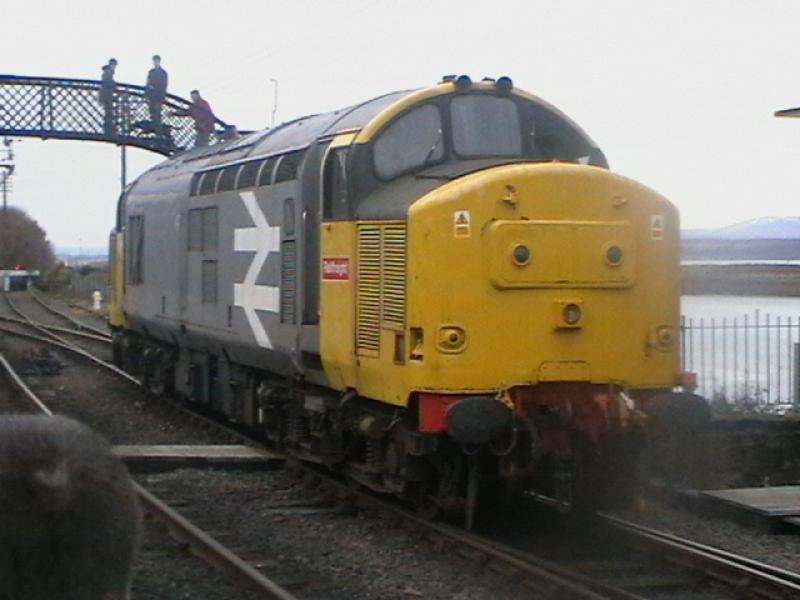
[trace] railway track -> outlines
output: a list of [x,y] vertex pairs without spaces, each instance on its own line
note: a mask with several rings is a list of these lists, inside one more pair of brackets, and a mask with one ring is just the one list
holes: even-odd
[[48,332],[59,334],[64,334],[70,336],[106,343],[111,343],[111,338],[89,333],[85,333],[58,326],[50,325],[35,321],[29,321],[19,318],[4,316],[0,316],[0,320],[7,322],[24,324],[35,325]]
[[[0,316],[0,332],[22,339],[61,349],[92,363],[122,381],[146,392],[146,388],[143,382],[110,362],[99,357],[84,347],[72,342],[56,331],[54,326],[46,325],[34,320],[17,306],[6,294],[5,299],[8,306],[17,316],[13,318]],[[252,444],[254,440],[240,431],[232,425],[225,424],[183,403],[160,395],[159,400],[163,401],[170,409],[178,411],[182,415],[204,428],[221,432],[228,442]],[[61,332],[80,338],[96,341],[96,335],[72,330],[65,330]],[[37,333],[32,333],[25,329],[33,329]],[[110,340],[101,342],[110,344]]]
[[[800,597],[800,575],[740,556],[605,515],[597,515],[595,521],[609,533],[609,545],[600,553],[619,555],[616,562],[608,563],[597,557],[575,561],[565,557],[553,558],[551,550],[530,551],[518,544],[503,544],[494,537],[486,537],[444,524],[429,521],[392,503],[350,486],[331,475],[298,463],[299,468],[322,480],[348,502],[376,510],[391,522],[414,528],[438,546],[447,546],[455,552],[515,579],[538,597],[584,600],[653,600],[670,597],[688,600],[742,598],[774,600]],[[141,382],[110,364],[99,359],[40,324],[37,330],[47,335],[36,335],[19,331],[22,326],[37,327],[24,313],[16,320],[6,322],[16,326],[16,331],[0,325],[1,331],[73,352],[106,368],[135,385],[141,386]],[[635,581],[613,575],[626,569],[636,571]],[[221,560],[219,568],[237,570],[236,561]],[[599,574],[586,565],[590,562],[601,565]],[[220,548],[200,550],[218,556]],[[209,419],[209,426],[223,426]],[[237,431],[241,439],[253,440]],[[186,540],[189,543],[209,544]]]
[[[4,294],[5,305],[13,316],[0,315],[0,321],[27,326],[34,329],[41,334],[56,340],[64,344],[72,344],[77,345],[93,353],[97,352],[106,359],[110,359],[112,338],[108,331],[102,331],[82,323],[61,312],[45,303],[36,296],[29,294],[14,295],[19,300],[27,304],[26,309],[31,308],[46,318],[50,322],[45,322],[42,317],[36,318],[27,312],[8,294]],[[53,324],[54,320],[60,324]]]
[[[508,551],[489,544],[486,540],[460,530],[425,520],[412,513],[395,507],[390,503],[374,498],[369,494],[356,491],[333,477],[319,473],[309,466],[297,465],[314,476],[323,477],[328,485],[335,487],[341,495],[352,498],[355,493],[358,497],[354,501],[360,505],[371,504],[385,512],[391,511],[392,518],[421,529],[426,536],[434,538],[436,544],[449,544],[457,547],[459,553],[469,558],[491,561],[493,568],[503,571],[511,570],[517,573],[520,583],[538,591],[547,591],[552,597],[581,600],[591,600],[612,599],[629,600],[633,597],[577,574],[568,572],[544,560],[516,555]],[[7,297],[7,301],[19,319],[12,323],[15,327],[0,326],[0,332],[5,332],[28,340],[50,345],[78,355],[106,369],[136,386],[142,386],[141,382],[113,365],[102,360],[72,343],[33,320]],[[26,326],[33,328],[42,335],[31,334],[20,329]]]
[[667,561],[691,572],[700,573],[732,589],[737,597],[773,599],[800,598],[800,574],[783,569],[710,546],[646,527],[610,515],[600,514],[596,517],[625,538],[628,543],[651,552],[657,553]]
[[[260,597],[278,600],[296,600],[295,596],[264,575],[246,561],[174,510],[167,504],[139,484],[134,481],[134,486],[140,502],[147,513],[165,526],[172,537],[191,548],[192,552],[209,564],[222,571],[239,582],[243,586],[258,593]],[[20,394],[30,402],[36,412],[52,416],[52,412],[41,399],[27,385],[4,356],[0,352],[0,366],[13,386],[17,388]]]
[[[586,527],[580,528],[579,535],[586,536],[589,528],[602,537],[601,544],[586,552],[587,539],[569,535],[557,545],[546,544],[534,551],[524,549],[524,544],[499,542],[497,536],[488,537],[445,524],[426,520],[395,504],[351,488],[327,474],[319,474],[326,484],[334,487],[356,504],[377,510],[389,521],[419,530],[422,535],[437,545],[449,547],[453,551],[518,581],[521,585],[547,597],[558,599],[655,600],[679,598],[683,600],[725,600],[744,598],[770,600],[787,600],[800,598],[800,575],[757,561],[604,514],[587,517]],[[567,544],[571,546],[567,553],[562,553]]]
[[95,327],[72,316],[65,312],[58,309],[42,300],[38,295],[31,293],[31,298],[44,310],[58,317],[79,330],[82,330],[92,334],[106,338],[110,341],[111,337],[107,329],[102,329]]

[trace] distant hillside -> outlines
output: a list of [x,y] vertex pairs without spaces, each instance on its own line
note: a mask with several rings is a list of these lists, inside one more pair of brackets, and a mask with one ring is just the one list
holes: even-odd
[[716,229],[682,230],[681,256],[683,260],[702,261],[762,260],[800,261],[800,217],[763,217]]
[[55,249],[56,254],[60,256],[70,256],[74,257],[81,256],[107,256],[108,252],[108,247],[103,246],[97,247],[57,246]]
[[682,231],[682,239],[687,240],[703,239],[712,240],[800,240],[800,217],[763,217],[715,229],[690,229]]
[[56,256],[58,260],[69,266],[74,267],[85,265],[94,265],[106,263],[108,260],[108,249],[101,247],[58,247],[56,250]]

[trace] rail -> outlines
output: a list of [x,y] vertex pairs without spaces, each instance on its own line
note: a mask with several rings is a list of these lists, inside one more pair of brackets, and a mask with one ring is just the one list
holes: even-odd
[[636,524],[608,515],[597,515],[603,520],[619,532],[629,537],[633,544],[645,546],[669,561],[694,571],[699,571],[739,591],[741,597],[766,599],[800,598],[800,574],[795,573],[719,549]]
[[[0,332],[23,339],[47,344],[61,349],[81,357],[108,371],[115,376],[137,387],[146,389],[145,383],[117,366],[100,358],[49,330],[58,328],[41,324],[33,320],[17,306],[11,300],[8,294],[3,294],[10,309],[20,317],[18,319],[0,316],[0,321],[10,324],[11,328],[0,325]],[[242,433],[233,426],[226,426],[190,408],[183,403],[167,397],[161,397],[164,401],[190,418],[210,427],[213,427],[225,432],[230,439],[243,443],[251,443],[252,439]],[[68,334],[84,339],[88,338],[96,341],[93,335],[71,330]],[[39,335],[13,329],[13,326],[21,326],[33,329],[44,335]]]
[[[640,600],[644,597],[584,575],[564,566],[461,529],[423,519],[403,508],[361,490],[354,489],[346,483],[309,465],[299,465],[303,470],[320,478],[359,505],[366,505],[388,514],[390,519],[398,520],[419,530],[426,536],[452,546],[454,550],[487,566],[499,569],[546,597],[580,600]],[[617,532],[630,539],[632,546],[642,547],[646,553],[694,572],[701,572],[731,588],[735,598],[745,591],[748,598],[771,599],[800,597],[800,575],[721,550],[605,515],[597,515]],[[228,572],[241,570],[238,561],[219,555],[219,549],[202,535],[195,537],[184,530],[188,523],[177,523],[170,517],[163,517],[169,520],[171,531],[192,546],[200,556],[211,560],[214,565]],[[55,340],[21,332],[9,332],[26,338],[64,347],[61,343]],[[66,350],[87,354],[79,349],[67,346]],[[286,600],[292,596],[266,596]],[[0,356],[0,367],[9,364]],[[250,569],[242,569],[244,577]],[[24,325],[33,326],[27,320]]]
[[[297,600],[296,597],[261,573],[219,542],[186,519],[137,483],[133,482],[138,497],[146,512],[165,525],[173,537],[187,544],[198,557],[237,580],[244,586],[258,593],[260,597],[276,600]],[[50,416],[54,414],[25,383],[5,357],[0,352],[0,367],[4,370],[15,387],[35,406],[37,411]],[[37,338],[41,341],[61,346],[59,341]]]
[[67,313],[56,308],[45,302],[36,294],[31,294],[31,298],[40,306],[45,310],[57,316],[78,329],[93,333],[98,336],[104,337],[110,340],[111,336],[108,330],[103,330],[84,323],[73,317]]
[[69,329],[51,325],[44,324],[39,322],[30,322],[20,318],[4,316],[0,314],[0,321],[21,324],[27,324],[31,326],[35,325],[51,332],[55,332],[103,343],[111,343],[111,338],[94,334]]
[[[305,465],[308,472],[325,478],[330,485],[335,486],[344,494],[358,498],[361,503],[368,503],[382,510],[391,511],[394,516],[440,540],[461,548],[462,552],[468,552],[472,557],[479,556],[491,563],[516,572],[523,583],[540,591],[548,591],[551,597],[567,600],[642,600],[637,597],[569,571],[545,560],[516,553],[473,534],[440,524],[427,521],[403,509],[365,493],[354,491],[351,487],[331,476],[326,476]],[[118,375],[123,375],[129,382],[142,386],[138,380],[65,340],[10,329],[0,325],[0,331],[25,339],[45,343],[79,355],[111,370]],[[20,317],[13,325],[35,328],[42,333],[42,328],[16,306],[6,294],[6,300]],[[226,570],[239,568],[226,558],[219,558],[215,565]],[[170,527],[180,539],[190,535],[183,530],[184,525],[178,524]],[[215,548],[205,545],[199,552],[202,556],[214,557]],[[191,537],[187,542],[193,544]],[[206,543],[201,540],[196,543]]]
[[140,500],[146,511],[165,524],[169,528],[172,535],[189,546],[195,554],[211,565],[242,582],[248,587],[259,593],[262,597],[278,600],[296,600],[296,597],[262,574],[249,564],[179,514],[138,484],[134,484]]

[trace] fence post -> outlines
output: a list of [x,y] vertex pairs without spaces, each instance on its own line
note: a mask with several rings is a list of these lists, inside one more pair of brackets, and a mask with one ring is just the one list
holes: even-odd
[[800,403],[800,343],[796,342],[793,345],[793,356],[792,358],[794,366],[793,373],[793,390],[792,403],[796,404]]

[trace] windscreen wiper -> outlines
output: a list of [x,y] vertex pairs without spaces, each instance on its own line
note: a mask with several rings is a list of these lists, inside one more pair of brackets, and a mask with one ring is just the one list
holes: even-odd
[[428,152],[421,166],[423,168],[427,166],[431,158],[441,142],[443,138],[443,132],[441,128],[438,128],[438,134],[437,139]]

